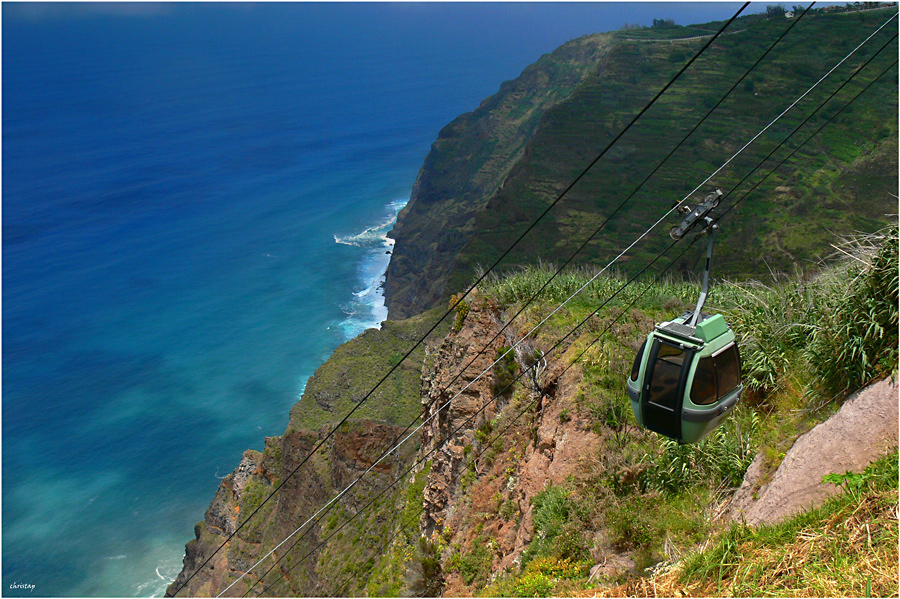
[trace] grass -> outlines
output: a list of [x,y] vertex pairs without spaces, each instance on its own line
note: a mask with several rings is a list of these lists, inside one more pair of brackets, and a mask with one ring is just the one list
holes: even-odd
[[[703,594],[731,593],[736,596],[764,596],[774,594],[803,597],[836,596],[865,596],[889,596],[897,594],[897,500],[898,454],[894,452],[873,463],[863,474],[865,489],[848,490],[819,508],[780,524],[751,529],[743,526],[733,526],[710,548],[686,561],[679,576],[679,582]],[[715,580],[715,593],[708,593],[713,590],[711,580]]]
[[[421,407],[419,398],[420,370],[424,355],[424,346],[420,345],[406,360],[401,359],[443,312],[436,309],[400,322],[386,321],[381,329],[371,329],[338,347],[329,359],[320,366],[309,380],[301,400],[292,407],[287,432],[302,430],[315,430],[334,424],[353,409],[368,395],[368,399],[354,412],[354,418],[363,418],[405,426],[419,414]],[[445,321],[438,326],[432,338],[438,338],[446,334],[451,324]],[[376,387],[382,377],[395,366],[399,366],[386,380]]]
[[596,591],[596,596],[607,597],[645,596],[826,597],[885,597],[898,595],[898,454],[894,451],[873,463],[864,473],[865,486],[856,493],[845,492],[832,498],[820,507],[777,524],[755,528],[735,524],[723,531],[702,551],[685,558],[677,565],[651,578],[636,578],[623,585]]
[[[836,388],[839,396],[897,370],[897,228],[892,227],[873,235],[840,242],[838,257],[813,276],[778,277],[772,284],[749,282],[716,284],[708,300],[707,311],[721,311],[739,336],[747,396],[727,422],[699,444],[682,446],[636,428],[630,410],[611,409],[628,405],[622,384],[638,344],[652,325],[692,307],[698,286],[671,279],[655,285],[638,299],[642,286],[630,287],[585,326],[586,331],[569,345],[564,360],[567,364],[579,356],[580,381],[565,419],[586,416],[604,442],[571,481],[544,490],[533,501],[535,538],[522,556],[523,569],[509,573],[483,591],[505,596],[515,591],[556,594],[590,587],[586,579],[561,581],[527,568],[536,559],[580,559],[610,551],[628,553],[636,560],[636,571],[656,563],[674,561],[697,550],[714,529],[707,514],[736,488],[753,458],[762,451],[766,467],[773,470],[797,435],[828,416]],[[885,591],[884,575],[864,574],[888,567],[896,550],[896,526],[890,536],[883,525],[884,518],[896,518],[896,491],[893,516],[854,483],[862,507],[858,513],[836,508],[826,519],[828,533],[841,522],[872,516],[838,542],[814,527],[778,533],[767,541],[761,532],[737,527],[721,536],[716,549],[691,581],[670,584],[683,593],[763,595],[844,594]],[[525,311],[523,330],[547,316],[553,306],[586,283],[592,275],[586,269],[573,269],[538,293],[553,270],[547,265],[522,268],[504,278],[493,278],[482,284],[481,293],[511,314],[537,293],[537,306]],[[548,341],[578,321],[624,282],[619,276],[599,277],[546,324]],[[876,519],[880,523],[872,542],[893,541],[893,552],[859,553],[860,531],[868,521],[866,544]],[[869,370],[859,371],[848,360],[849,355],[881,355],[866,361]],[[625,310],[624,318],[592,346],[587,344]],[[793,549],[804,554],[802,567],[787,572]],[[631,582],[630,592],[647,593],[646,580]],[[820,359],[826,352],[844,356],[843,361]],[[829,578],[824,573],[838,566],[842,575]],[[596,544],[600,531],[609,544]],[[761,554],[745,555],[751,546]],[[818,582],[798,583],[802,576]]]

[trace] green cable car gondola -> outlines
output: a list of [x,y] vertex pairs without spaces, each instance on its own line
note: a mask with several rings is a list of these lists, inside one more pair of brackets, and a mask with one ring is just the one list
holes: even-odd
[[669,233],[678,240],[700,221],[705,222],[704,233],[709,234],[706,266],[700,298],[694,311],[689,311],[671,321],[656,325],[639,350],[626,386],[636,420],[642,426],[682,443],[697,442],[721,424],[739,401],[742,392],[740,356],[734,333],[720,314],[708,315],[700,312],[707,296],[714,234],[717,227],[707,215],[718,203],[721,192],[717,190],[687,216],[681,224]]

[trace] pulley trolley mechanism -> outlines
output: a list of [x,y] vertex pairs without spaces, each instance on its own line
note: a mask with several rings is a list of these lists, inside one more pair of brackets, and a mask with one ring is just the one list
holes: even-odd
[[709,214],[718,204],[723,192],[718,189],[706,196],[704,202],[692,209],[682,207],[682,213],[687,213],[680,224],[670,230],[670,237],[680,239],[690,231],[702,225],[701,235],[709,235],[701,293],[695,308],[670,321],[657,324],[638,351],[626,386],[633,412],[638,424],[681,443],[693,443],[699,441],[721,424],[734,409],[743,391],[740,356],[734,333],[721,314],[707,314],[702,312],[709,288],[709,278],[715,231],[719,228]]

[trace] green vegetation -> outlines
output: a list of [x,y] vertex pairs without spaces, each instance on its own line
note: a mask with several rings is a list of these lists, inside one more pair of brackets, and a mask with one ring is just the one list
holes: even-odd
[[[891,227],[876,234],[847,239],[839,247],[838,259],[810,278],[779,278],[771,287],[755,282],[718,284],[713,288],[706,309],[724,313],[741,341],[747,397],[726,423],[697,445],[680,445],[635,427],[630,409],[615,411],[612,406],[628,406],[623,384],[634,352],[653,323],[672,317],[692,304],[698,286],[669,280],[650,287],[630,287],[585,325],[585,331],[569,347],[564,356],[570,364],[576,357],[583,377],[571,409],[589,417],[605,442],[581,473],[562,486],[550,486],[533,499],[535,538],[521,557],[522,570],[508,572],[483,592],[503,596],[519,593],[558,594],[589,586],[586,579],[553,578],[528,567],[537,559],[567,560],[575,564],[605,551],[627,552],[636,560],[636,570],[690,553],[714,532],[706,514],[740,484],[747,468],[759,450],[769,457],[768,467],[773,469],[797,435],[826,417],[846,393],[897,371],[898,228]],[[784,594],[796,578],[758,582],[774,565],[756,567],[755,557],[744,562],[727,553],[751,539],[758,547],[757,533],[737,526],[723,535],[718,552],[697,559],[692,581],[704,581],[704,594],[730,593],[756,595]],[[482,286],[482,294],[513,312],[552,274],[548,267],[530,267],[503,279],[494,278]],[[548,322],[547,340],[585,316],[604,292],[610,293],[623,284],[618,277],[599,278]],[[527,312],[527,321],[539,320],[570,292],[584,285],[590,277],[575,270],[539,294],[538,305]],[[861,475],[835,475],[830,482],[843,485],[851,501],[865,502],[865,489],[874,490],[876,475],[890,460]],[[862,564],[885,566],[883,552],[871,557],[845,560],[849,585],[864,584]],[[881,512],[880,534],[896,552],[896,527],[884,534],[884,519],[897,516]],[[807,592],[828,595],[838,587],[798,586]],[[844,540],[837,540],[817,552],[845,552]],[[871,592],[884,592],[884,577],[868,582]],[[848,515],[843,507],[828,516],[835,522]],[[843,360],[821,360],[828,352],[846,356]],[[610,542],[605,548],[595,543],[601,532]],[[810,558],[810,567],[828,568],[827,563]],[[709,580],[729,580],[728,585],[709,587]],[[867,355],[865,371],[858,367],[861,355]],[[897,461],[893,456],[895,486]],[[756,568],[755,580],[747,568]]]
[[[419,316],[398,322],[386,321],[380,329],[370,329],[337,348],[330,358],[320,366],[309,380],[301,400],[292,407],[287,433],[298,430],[315,430],[339,420],[363,399],[392,367],[400,365],[371,395],[355,413],[353,417],[387,422],[396,425],[405,426],[419,414],[421,407],[419,398],[420,372],[424,356],[424,348],[421,344],[406,360],[400,360],[444,312],[434,309]],[[433,334],[433,338],[440,338],[447,334],[449,326],[445,320]]]
[[518,365],[515,358],[515,351],[511,351],[510,346],[503,346],[498,349],[494,358],[495,363],[493,367],[493,379],[491,385],[492,394],[511,394],[512,391],[511,386],[516,377],[518,369]]
[[476,537],[468,551],[456,550],[447,561],[447,570],[459,572],[466,585],[474,585],[479,588],[484,587],[490,574],[493,556],[493,543],[488,537]]
[[677,582],[693,594],[745,596],[896,596],[898,587],[898,530],[897,523],[898,455],[895,451],[873,463],[862,473],[850,476],[836,475],[846,481],[844,493],[831,499],[824,505],[780,524],[753,529],[734,524],[710,548],[687,559],[677,576]]
[[470,310],[470,305],[461,298],[454,294],[450,299],[450,307],[455,309],[455,313],[454,322],[452,327],[452,331],[459,332],[461,329],[464,321]]
[[475,111],[458,116],[441,131],[424,163],[421,175],[414,186],[415,197],[404,211],[404,215],[395,230],[403,242],[395,246],[385,284],[392,318],[403,318],[413,315],[446,299],[447,267],[472,233],[474,219],[524,154],[526,145],[549,108],[565,100],[584,80],[595,72],[597,63],[606,52],[611,34],[594,34],[570,41],[526,68],[516,80],[503,83],[497,93],[483,101]]
[[[447,128],[424,166],[415,195],[404,215],[387,288],[397,288],[395,313],[413,313],[465,288],[479,265],[492,265],[707,40],[665,41],[713,34],[721,22],[689,28],[667,25],[575,40],[597,49],[571,57],[589,72],[568,95],[543,107],[538,126],[521,130],[491,109],[528,83],[522,79]],[[739,18],[676,82],[546,216],[499,265],[508,272],[534,262],[536,255],[549,260],[566,260],[607,218],[611,219],[576,258],[576,264],[603,265],[719,167],[889,16],[888,9],[836,16],[813,9],[619,212],[613,212],[793,21],[754,15]],[[890,222],[885,215],[894,212],[897,174],[897,86],[892,76],[884,77],[813,138],[723,220],[720,241],[731,250],[717,258],[717,273],[734,277],[765,277],[771,270],[804,269],[829,252],[834,235],[876,230]],[[731,206],[782,159],[861,89],[852,83],[746,182],[739,182],[849,75],[891,37],[886,30],[849,60],[707,184],[724,190],[723,206]],[[634,273],[668,243],[664,235],[653,235],[616,265],[624,271]],[[485,146],[504,150],[512,130],[527,140],[527,151],[507,154],[514,164],[472,161]],[[857,79],[867,84],[897,53],[896,40]],[[677,268],[682,272],[699,257],[699,249]],[[552,79],[533,88],[532,93],[552,85]],[[445,163],[448,154],[460,162]]]
[[486,587],[480,595],[487,597],[541,597],[552,596],[558,590],[577,588],[576,582],[584,582],[588,574],[588,569],[586,563],[551,557],[539,557],[529,562],[520,576],[504,577]]
[[[734,326],[742,331],[742,355],[745,365],[746,380],[752,390],[764,395],[790,385],[789,365],[801,361],[816,377],[815,391],[828,398],[840,396],[890,372],[897,363],[897,228],[891,227],[873,235],[859,236],[845,241],[839,248],[845,259],[842,263],[808,280],[782,282],[771,287],[760,285],[728,285],[721,293],[731,296],[728,301]],[[792,369],[792,376],[802,370]]]
[[[418,534],[417,524],[421,510],[422,493],[431,467],[430,462],[414,476],[411,484],[405,488],[399,503],[398,514],[393,528],[397,531],[384,549],[379,554],[364,585],[357,586],[364,590],[364,596],[387,597],[401,597],[406,590],[406,570],[414,563],[422,570],[416,591],[430,590],[429,582],[440,578],[439,564],[434,558],[434,547],[429,547]],[[381,539],[382,545],[392,537],[390,532],[387,537]]]

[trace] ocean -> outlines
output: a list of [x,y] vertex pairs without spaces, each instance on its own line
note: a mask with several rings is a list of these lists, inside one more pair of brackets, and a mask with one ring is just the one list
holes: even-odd
[[392,245],[385,236],[407,199],[420,165],[441,128],[515,77],[530,63],[573,37],[662,17],[688,23],[731,16],[737,5],[594,4],[55,4],[2,4],[2,594],[9,596],[160,596],[180,569],[184,548],[220,482],[248,448],[262,449],[263,437],[282,434],[290,407],[301,397],[307,379],[338,345],[386,318],[380,285]]

